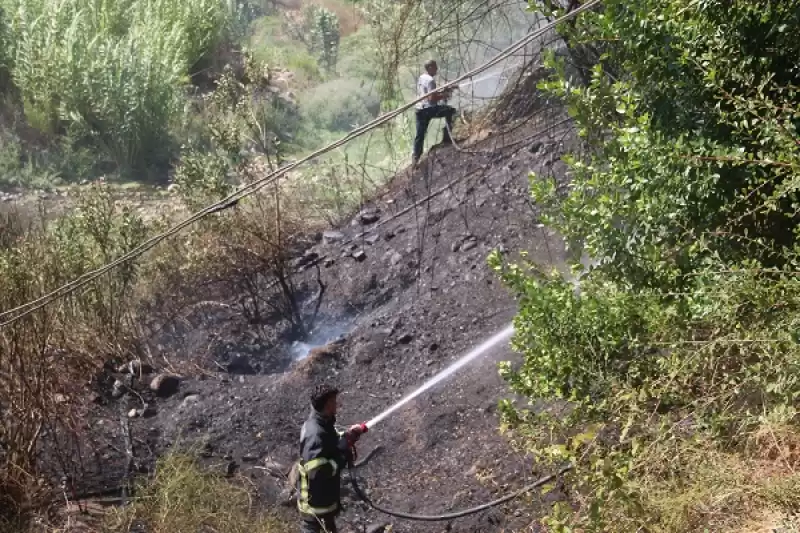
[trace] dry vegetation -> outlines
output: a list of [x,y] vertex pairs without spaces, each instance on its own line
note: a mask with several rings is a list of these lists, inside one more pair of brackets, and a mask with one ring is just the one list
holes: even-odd
[[[303,309],[291,262],[297,239],[311,232],[313,216],[287,200],[276,204],[276,189],[260,194],[194,228],[189,236],[99,279],[89,290],[77,291],[58,304],[9,324],[0,335],[0,389],[3,423],[0,432],[3,523],[9,527],[58,494],[58,488],[42,482],[56,471],[79,460],[68,441],[77,438],[90,380],[102,370],[105,361],[115,365],[133,359],[148,360],[149,354],[141,336],[145,326],[156,327],[160,316],[167,317],[201,297],[190,288],[200,286],[242,296],[237,305],[255,323],[285,320],[295,336],[302,337],[315,320],[315,309]],[[5,290],[0,297],[2,309],[11,309],[128,251],[159,225],[148,226],[134,215],[116,212],[107,189],[99,185],[85,196],[72,213],[44,230],[39,226],[15,235],[13,245],[0,252],[0,266]],[[319,302],[325,287],[320,284],[315,299]]]
[[102,529],[109,532],[124,533],[142,530],[153,533],[195,533],[199,531],[209,531],[239,533],[284,533],[292,530],[288,525],[261,510],[254,498],[254,491],[248,488],[244,479],[230,481],[205,472],[190,456],[170,455],[159,460],[154,476],[142,488],[134,504],[113,512],[106,519]]

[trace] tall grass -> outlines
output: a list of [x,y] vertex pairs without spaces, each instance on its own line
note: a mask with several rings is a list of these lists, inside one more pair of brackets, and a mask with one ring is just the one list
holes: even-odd
[[240,485],[235,485],[222,478],[206,473],[191,457],[175,454],[164,457],[159,463],[154,477],[150,483],[143,486],[141,496],[133,505],[111,514],[102,529],[109,532],[122,533],[144,529],[153,533],[194,533],[200,531],[216,531],[232,533],[282,533],[291,530],[289,526],[272,516],[256,511],[251,491]]
[[222,39],[229,13],[227,5],[220,0],[0,0],[0,7],[5,13],[8,46],[6,52],[13,82],[20,95],[28,121],[42,131],[56,133],[68,130],[100,147],[108,158],[124,169],[136,169],[166,162],[170,146],[169,131],[183,109],[182,100],[190,69]]

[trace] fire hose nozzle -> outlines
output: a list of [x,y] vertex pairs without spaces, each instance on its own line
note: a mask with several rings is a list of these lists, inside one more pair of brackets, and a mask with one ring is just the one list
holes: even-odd
[[368,428],[365,422],[360,423],[360,427],[362,431],[362,433],[366,433],[368,432]]

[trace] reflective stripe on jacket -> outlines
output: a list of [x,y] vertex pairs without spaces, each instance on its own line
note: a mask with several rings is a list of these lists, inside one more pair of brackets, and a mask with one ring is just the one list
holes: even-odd
[[350,457],[350,452],[346,439],[335,430],[335,418],[325,416],[313,410],[302,429],[300,443],[300,460],[298,466],[298,509],[303,514],[321,516],[337,513],[340,509],[340,493],[341,473]]

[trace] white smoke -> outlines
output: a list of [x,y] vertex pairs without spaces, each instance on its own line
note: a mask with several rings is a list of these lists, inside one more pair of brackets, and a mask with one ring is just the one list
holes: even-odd
[[319,326],[303,341],[295,341],[290,345],[289,350],[293,360],[298,361],[305,359],[309,354],[312,349],[328,344],[341,338],[349,332],[353,324],[345,323],[331,325],[323,324]]

